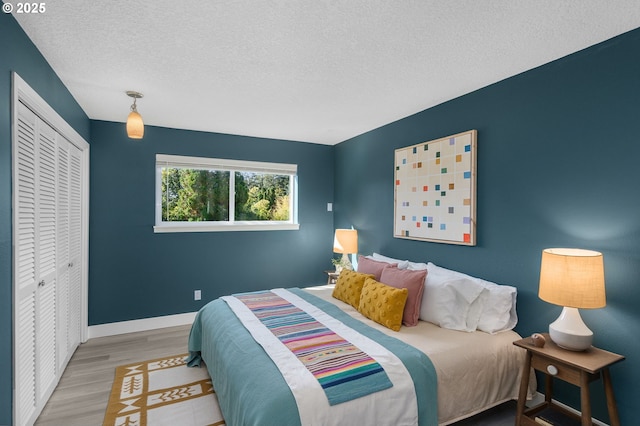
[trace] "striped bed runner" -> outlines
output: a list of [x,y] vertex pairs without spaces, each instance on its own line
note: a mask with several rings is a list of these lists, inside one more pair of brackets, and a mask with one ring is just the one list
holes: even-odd
[[278,340],[286,346],[318,381],[327,396],[330,405],[334,405],[389,388],[393,386],[382,366],[367,354],[325,326],[303,310],[281,297],[270,291],[261,291],[233,295],[243,303]]

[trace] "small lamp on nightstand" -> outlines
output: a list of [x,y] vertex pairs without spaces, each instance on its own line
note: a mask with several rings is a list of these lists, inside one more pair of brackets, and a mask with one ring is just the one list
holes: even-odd
[[358,247],[358,240],[357,231],[354,229],[335,229],[333,253],[342,253],[342,266],[346,269],[354,269],[349,259],[348,254],[352,254],[357,253]]
[[590,347],[593,339],[593,333],[584,323],[577,308],[603,308],[606,304],[603,257],[600,252],[579,249],[553,248],[543,250],[542,255],[539,288],[539,296],[542,300],[564,307],[558,319],[549,325],[549,334],[552,340],[559,346],[568,350],[581,351]]

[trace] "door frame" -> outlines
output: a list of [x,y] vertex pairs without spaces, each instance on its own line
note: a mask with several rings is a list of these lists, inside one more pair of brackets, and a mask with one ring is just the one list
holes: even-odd
[[[82,170],[81,239],[81,290],[80,343],[84,343],[88,338],[88,276],[89,242],[89,169],[90,147],[88,142],[74,129],[23,79],[16,72],[12,72],[12,96],[11,100],[12,122],[12,181],[16,172],[15,155],[17,140],[18,105],[22,103],[34,112],[37,116],[48,124],[81,151]],[[15,253],[17,229],[16,208],[17,210],[16,190],[12,189],[12,331],[12,353],[15,354],[16,336],[16,279],[17,257]],[[13,379],[13,418],[16,419],[16,395],[15,358],[12,365]],[[12,188],[16,183],[12,182]]]

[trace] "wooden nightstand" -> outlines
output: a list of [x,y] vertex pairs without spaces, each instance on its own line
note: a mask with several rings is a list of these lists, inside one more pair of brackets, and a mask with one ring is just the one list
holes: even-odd
[[326,270],[325,273],[326,273],[328,277],[327,282],[328,285],[333,284],[335,284],[339,275],[335,270]]
[[[589,383],[602,377],[604,385],[611,426],[619,426],[620,423],[608,366],[623,360],[623,356],[592,347],[582,352],[574,352],[560,348],[552,341],[548,334],[544,334],[546,341],[545,347],[539,348],[534,346],[531,337],[525,338],[512,343],[527,350],[527,357],[523,367],[521,384],[517,406],[516,425],[540,425],[534,421],[535,415],[548,407],[572,417],[576,415],[552,402],[553,386],[552,388],[553,377],[578,386],[581,391],[581,421],[583,426],[592,425]],[[531,367],[546,374],[545,387],[545,402],[537,406],[525,410],[525,404]]]

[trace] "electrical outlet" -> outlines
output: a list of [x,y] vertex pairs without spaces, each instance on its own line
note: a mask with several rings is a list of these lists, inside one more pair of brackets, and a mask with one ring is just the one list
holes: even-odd
[[327,203],[327,210],[328,212],[332,212],[333,210],[333,203]]
[[196,301],[201,300],[201,290],[195,290],[194,293],[194,300]]

